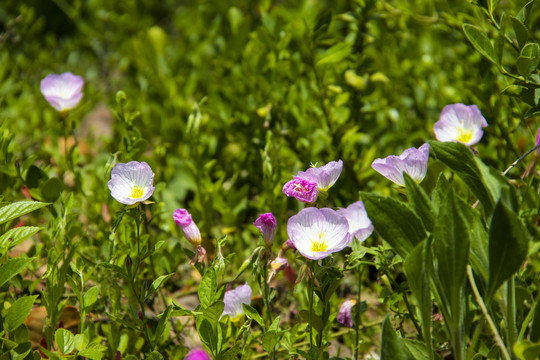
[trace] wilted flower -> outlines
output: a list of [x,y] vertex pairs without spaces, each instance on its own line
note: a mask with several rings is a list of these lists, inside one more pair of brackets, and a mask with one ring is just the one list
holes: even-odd
[[301,171],[298,173],[298,177],[312,180],[316,182],[320,191],[326,191],[335,184],[341,173],[342,172],[343,164],[342,160],[337,161],[332,161],[323,166],[319,167],[312,167],[306,170],[305,172]]
[[343,302],[338,313],[337,318],[338,322],[345,326],[351,327],[352,328],[353,327],[352,310],[353,306],[357,303],[357,301],[353,299],[348,299]]
[[184,359],[185,360],[211,360],[211,358],[204,350],[199,348],[195,348],[188,353]]
[[111,178],[108,183],[108,186],[111,192],[111,196],[121,203],[128,205],[132,205],[138,202],[146,200],[152,195],[154,190],[153,183],[154,174],[151,168],[146,162],[132,161],[128,163],[118,163],[113,169],[111,173]]
[[405,186],[403,172],[405,172],[414,180],[419,183],[423,180],[427,172],[427,164],[429,156],[429,144],[425,143],[418,149],[413,147],[405,150],[399,157],[392,155],[382,159],[375,159],[372,164],[373,168],[382,175],[400,186]]
[[274,234],[277,223],[275,218],[272,213],[263,213],[259,217],[253,224],[262,232],[263,238],[267,246],[271,247],[273,243],[274,239]]
[[299,200],[305,202],[310,203],[315,202],[318,196],[319,192],[319,188],[317,184],[314,180],[294,176],[292,180],[286,183],[283,187],[282,191],[289,197],[294,197]]
[[42,80],[40,86],[41,92],[51,106],[60,112],[65,112],[77,106],[83,96],[82,89],[84,82],[83,78],[68,72],[59,75],[55,74],[49,75]]
[[440,120],[435,123],[434,130],[437,140],[444,142],[448,141],[455,142],[460,142],[468,146],[474,145],[482,138],[483,134],[482,128],[488,126],[487,122],[476,105],[469,106],[459,103],[445,106],[442,111],[440,116]]
[[287,230],[290,239],[298,251],[305,257],[314,260],[318,260],[327,257],[332,253],[340,251],[348,245],[352,238],[348,231],[349,226],[346,218],[332,209],[326,208],[321,209],[310,207],[302,210],[296,215],[292,216],[288,221]]
[[359,241],[362,242],[368,238],[372,233],[374,228],[368,216],[362,201],[358,201],[345,208],[341,208],[337,210],[337,213],[343,216],[347,219],[349,226],[349,233]]
[[279,256],[270,262],[270,269],[268,277],[268,282],[271,282],[279,271],[284,270],[285,268],[289,266],[288,260],[286,258],[280,257]]
[[223,301],[225,305],[222,317],[226,315],[230,317],[231,321],[235,322],[240,320],[244,314],[244,312],[242,304],[251,304],[252,290],[250,286],[246,282],[246,284],[238,286],[236,289],[227,291],[225,293]]

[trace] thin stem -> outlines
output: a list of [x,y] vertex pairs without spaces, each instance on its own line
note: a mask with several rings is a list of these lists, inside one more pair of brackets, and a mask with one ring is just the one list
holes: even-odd
[[516,314],[515,313],[515,280],[513,274],[507,282],[507,308],[506,315],[508,339],[508,348],[512,350],[517,338]]
[[360,266],[357,272],[358,276],[357,281],[358,286],[357,307],[356,320],[354,324],[355,326],[355,331],[356,335],[355,340],[355,360],[360,360],[360,327],[361,323],[360,308],[361,299],[362,281],[362,273],[363,268]]
[[517,340],[519,341],[523,340],[526,331],[528,327],[528,326],[532,320],[538,306],[539,306],[540,294],[539,292],[534,302],[534,305],[529,312],[526,317],[522,324]]
[[476,300],[482,311],[493,333],[495,341],[501,350],[503,355],[506,360],[511,360],[511,358],[494,323],[489,314],[486,306],[477,288],[472,271],[471,265],[467,265],[467,273],[471,287],[475,296]]
[[506,176],[508,172],[526,157],[535,150],[540,148],[540,144],[537,145],[528,151],[520,157],[505,170],[502,175],[505,176]]
[[[309,326],[310,346],[310,350],[314,349],[313,344],[313,311],[314,303],[313,299],[314,289],[314,269],[310,268],[308,264],[309,278],[310,278],[309,285],[309,307],[310,305],[309,312]],[[312,260],[311,259],[310,264],[314,264],[316,263]],[[312,267],[315,268],[315,265]]]

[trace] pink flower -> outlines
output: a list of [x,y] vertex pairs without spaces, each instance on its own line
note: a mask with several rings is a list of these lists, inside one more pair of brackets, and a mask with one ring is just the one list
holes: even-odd
[[434,128],[434,132],[437,140],[444,142],[448,141],[453,142],[460,142],[468,146],[471,146],[479,142],[483,135],[482,128],[488,126],[487,122],[476,105],[469,106],[459,103],[458,104],[448,105],[443,108],[440,116],[440,120],[435,123]]
[[130,205],[146,200],[152,195],[155,188],[153,186],[154,173],[150,167],[146,162],[140,162],[132,161],[128,163],[118,163],[113,169],[111,173],[111,178],[108,183],[108,186],[111,192],[111,196],[123,204]]
[[267,246],[271,247],[273,243],[274,239],[274,234],[277,224],[276,220],[272,213],[263,213],[259,217],[253,224],[262,232],[263,238]]
[[343,302],[338,313],[337,318],[338,322],[345,326],[351,327],[352,328],[353,327],[352,310],[353,306],[357,303],[357,301],[353,299],[348,299]]
[[181,227],[182,231],[183,231],[186,238],[192,245],[197,246],[201,245],[201,234],[198,227],[192,219],[191,214],[187,210],[183,209],[178,209],[173,213],[173,218],[176,224]]
[[302,209],[298,214],[291,217],[288,222],[287,231],[290,239],[298,251],[305,257],[314,260],[318,260],[327,257],[332,253],[340,251],[348,245],[352,238],[349,232],[349,226],[346,218],[330,208],[325,208],[320,209],[312,207]]
[[373,161],[372,166],[374,169],[382,175],[400,186],[405,186],[405,182],[403,176],[403,172],[406,172],[411,178],[417,182],[421,182],[427,174],[427,164],[429,156],[429,144],[425,143],[419,149],[413,148],[406,149],[399,157],[392,155],[382,159],[380,158]]
[[318,196],[319,192],[319,188],[317,184],[314,180],[294,176],[292,180],[286,183],[283,187],[283,193],[290,197],[294,197],[300,201],[310,203],[315,202]]
[[211,360],[211,358],[203,349],[197,348],[192,350],[185,356],[184,360]]
[[65,112],[77,106],[83,96],[82,89],[84,82],[83,78],[68,72],[59,75],[53,74],[47,76],[41,81],[40,88],[42,94],[53,108],[60,112]]
[[304,172],[300,171],[298,174],[298,177],[312,180],[316,182],[320,191],[326,191],[335,184],[341,173],[343,168],[343,164],[342,160],[337,161],[332,161],[323,166],[319,167],[312,167],[308,169]]
[[240,320],[244,314],[244,312],[242,304],[251,304],[252,290],[247,283],[239,286],[236,289],[227,291],[225,293],[223,301],[225,305],[224,310],[222,316],[228,315],[233,322]]
[[360,242],[362,242],[368,238],[372,233],[374,228],[368,216],[362,201],[358,201],[345,208],[341,208],[337,210],[337,213],[343,216],[347,219],[349,226],[349,232],[351,236],[356,238]]

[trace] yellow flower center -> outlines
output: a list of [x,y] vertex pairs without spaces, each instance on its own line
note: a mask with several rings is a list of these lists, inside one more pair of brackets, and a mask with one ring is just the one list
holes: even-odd
[[133,186],[132,191],[130,195],[130,197],[135,199],[140,198],[144,195],[144,188],[140,186]]
[[312,243],[311,250],[314,252],[322,252],[327,251],[328,247],[325,234],[321,233],[319,233],[319,237],[318,240],[312,241]]
[[458,129],[458,134],[456,138],[457,141],[464,143],[469,143],[472,139],[473,135],[473,131],[469,129],[466,129],[462,127],[461,127],[459,128]]

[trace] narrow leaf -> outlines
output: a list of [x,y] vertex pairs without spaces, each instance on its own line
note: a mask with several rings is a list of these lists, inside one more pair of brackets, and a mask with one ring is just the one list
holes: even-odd
[[11,258],[0,267],[0,287],[4,285],[8,281],[27,267],[35,258]]
[[497,65],[499,65],[495,51],[493,46],[486,34],[474,26],[469,24],[464,24],[463,29],[464,33],[471,43],[476,49],[479,52],[484,56]]
[[99,293],[99,289],[97,286],[93,286],[85,293],[83,297],[84,307],[86,309],[90,309],[90,308],[97,300]]
[[411,207],[414,211],[419,217],[422,221],[425,227],[429,232],[433,232],[434,220],[434,211],[430,200],[428,196],[416,181],[413,180],[406,172],[403,173],[405,182],[408,200]]
[[487,296],[487,301],[490,301],[498,288],[511,276],[518,271],[520,266],[526,259],[528,251],[528,238],[524,226],[517,215],[512,211],[501,201],[497,203],[491,222],[489,232],[489,280]]
[[248,317],[254,320],[264,329],[265,327],[263,319],[261,317],[255,308],[245,303],[242,304],[245,313]]
[[8,240],[12,239],[9,245],[10,248],[18,244],[36,233],[42,229],[40,227],[26,226],[23,226],[15,228],[9,230],[0,237],[0,249],[4,247],[8,241]]
[[529,33],[522,21],[515,17],[510,17],[511,22],[515,33],[518,44],[520,49],[525,45],[528,39],[529,35]]
[[405,346],[402,338],[398,336],[392,327],[389,320],[387,315],[383,322],[382,328],[381,349],[381,360],[414,360],[408,353],[405,349]]

